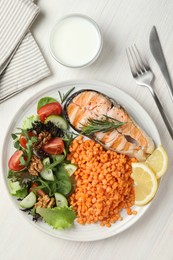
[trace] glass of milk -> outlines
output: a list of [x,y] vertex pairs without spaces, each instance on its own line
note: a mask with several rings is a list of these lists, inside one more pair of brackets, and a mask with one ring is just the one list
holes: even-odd
[[50,50],[53,57],[60,63],[65,66],[72,68],[81,68],[89,65],[93,63],[98,57],[101,51],[103,43],[102,36],[99,28],[95,21],[88,17],[84,15],[78,14],[73,14],[62,18],[55,26],[52,31],[50,37]]

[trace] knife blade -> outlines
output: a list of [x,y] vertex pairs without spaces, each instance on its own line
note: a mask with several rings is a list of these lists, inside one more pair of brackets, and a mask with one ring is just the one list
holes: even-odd
[[159,66],[162,73],[167,83],[167,87],[173,102],[173,87],[168,70],[166,62],[162,48],[158,34],[155,26],[153,26],[152,30],[151,30],[149,39],[150,49],[156,61]]

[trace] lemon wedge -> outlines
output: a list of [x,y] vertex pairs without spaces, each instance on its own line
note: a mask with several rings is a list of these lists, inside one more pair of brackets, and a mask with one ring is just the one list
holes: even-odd
[[155,175],[151,169],[144,163],[132,163],[132,177],[134,181],[135,197],[135,205],[142,206],[146,204],[153,198],[156,193],[158,187],[158,183]]
[[168,158],[167,154],[162,145],[161,145],[156,149],[155,149],[153,153],[147,158],[146,162],[148,166],[152,169],[155,174],[157,179],[158,179],[166,172],[168,165]]

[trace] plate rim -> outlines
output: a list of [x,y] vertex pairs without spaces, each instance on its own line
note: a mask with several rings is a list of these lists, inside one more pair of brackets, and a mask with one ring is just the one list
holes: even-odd
[[[57,86],[57,92],[62,88],[66,87],[69,85],[79,85],[77,86],[84,84],[100,86],[115,88],[118,92],[131,99],[145,112],[152,122],[155,127],[157,131],[158,137],[159,142],[161,143],[161,139],[157,128],[153,120],[148,113],[139,102],[128,93],[116,86],[110,83],[102,81],[92,80],[86,80],[82,79],[84,80],[73,80],[63,81],[49,85],[45,87],[40,90],[35,94],[34,94],[24,101],[24,102],[17,110],[11,119],[7,127],[3,142],[2,143],[2,151],[4,151],[7,138],[8,138],[9,132],[12,127],[15,123],[14,120],[23,108],[26,108],[26,105],[30,103],[31,101],[50,91],[53,91]],[[44,229],[28,218],[28,215],[24,214],[18,208],[16,203],[14,203],[15,198],[14,198],[10,195],[9,190],[7,183],[7,175],[5,174],[4,173],[2,178],[9,198],[12,203],[12,204],[16,209],[27,221],[28,222],[34,226],[39,230],[49,235],[54,237],[59,238],[66,240],[73,241],[85,242],[102,240],[116,235],[126,230],[136,223],[139,219],[141,219],[153,202],[153,200],[148,204],[144,206],[142,206],[146,209],[140,214],[142,215],[138,218],[134,218],[129,222],[131,223],[127,223],[127,226],[122,226],[120,231],[112,233],[113,234],[108,234],[105,236],[103,236],[95,238],[90,238],[78,239],[77,237],[73,238],[67,238],[60,234],[55,235],[55,234],[48,231],[48,230]],[[5,162],[4,157],[4,152],[1,158],[1,163],[2,171],[5,172],[7,162]],[[124,106],[124,104],[121,105]]]

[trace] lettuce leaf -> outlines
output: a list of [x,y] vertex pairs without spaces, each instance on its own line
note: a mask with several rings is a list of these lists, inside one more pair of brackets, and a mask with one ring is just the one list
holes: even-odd
[[71,227],[71,226],[74,221],[76,217],[76,215],[74,211],[73,211],[71,207],[55,207],[53,208],[38,208],[36,209],[36,213],[37,213],[42,217],[44,221],[55,229],[63,229]]
[[22,125],[22,129],[26,130],[32,128],[32,123],[34,123],[34,122],[39,120],[39,119],[38,115],[32,115],[30,116],[29,116],[24,120]]
[[28,193],[27,188],[25,187],[22,188],[20,185],[21,184],[17,181],[13,182],[12,180],[9,180],[8,184],[10,192],[10,194],[17,197],[17,198],[21,198],[21,199],[25,197]]

